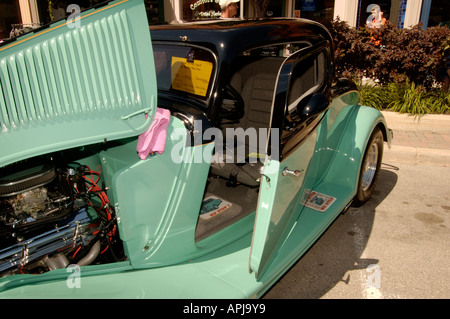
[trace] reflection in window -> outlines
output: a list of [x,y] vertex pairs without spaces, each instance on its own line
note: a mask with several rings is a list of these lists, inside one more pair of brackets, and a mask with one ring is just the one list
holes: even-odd
[[320,22],[329,21],[333,20],[335,0],[294,0],[294,14],[299,14],[301,18],[304,18]]
[[428,19],[428,24],[427,24],[429,27],[434,26],[441,26],[445,25],[449,27],[450,27],[450,14],[449,7],[448,9],[449,4],[448,0],[433,0],[432,2],[431,0],[430,13]]
[[197,0],[195,1],[182,1],[182,20],[185,21],[207,20],[214,19],[221,19],[221,9],[218,0],[210,1],[205,1]]
[[[397,22],[397,18],[399,14],[400,0],[359,0],[358,8],[357,25],[358,27],[362,27],[367,26],[367,21],[372,22],[372,21],[385,19],[390,21],[391,23],[396,24]],[[376,8],[373,13],[374,6]]]
[[18,1],[12,0],[6,0],[0,2],[0,40],[4,39],[5,40],[10,38],[10,33],[12,30],[12,24],[17,24],[21,23],[20,10],[19,12]]

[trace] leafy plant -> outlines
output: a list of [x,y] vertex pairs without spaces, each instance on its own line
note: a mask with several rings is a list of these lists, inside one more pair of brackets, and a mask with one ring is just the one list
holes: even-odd
[[428,91],[423,87],[412,82],[398,83],[391,82],[386,85],[363,84],[359,83],[358,88],[360,92],[362,100],[362,104],[379,109],[383,109],[401,113],[408,113],[415,116],[421,116],[429,113],[450,114],[450,94],[438,89],[432,89]]
[[387,99],[384,95],[384,93],[381,87],[369,85],[365,84],[367,85],[359,86],[359,91],[361,95],[362,103],[363,104],[367,106],[370,106],[379,109],[383,109],[386,103]]
[[[337,19],[326,24],[332,36],[335,49],[335,60],[337,76],[349,77],[360,81],[364,77],[375,79],[383,86],[391,82],[413,82],[429,90],[441,80],[438,75],[446,72],[446,65],[444,59],[445,50],[450,47],[450,29],[446,27],[430,27],[424,30],[419,25],[406,29],[400,29],[389,23],[378,29],[370,29],[363,27],[358,30],[350,26],[344,21]],[[375,37],[381,39],[381,44],[377,44],[373,39]]]
[[417,115],[421,116],[427,113],[428,109],[424,96],[425,92],[422,87],[418,86],[413,83],[404,90],[403,95],[400,99],[392,101],[387,108],[393,111],[401,113],[409,113],[412,115]]
[[426,101],[426,103],[430,112],[431,113],[446,114],[450,114],[450,94],[446,93],[441,90],[433,90],[428,92],[427,91],[427,96],[425,97]]
[[[427,113],[433,113],[450,114],[450,94],[440,89],[443,79],[442,75],[447,74],[446,58],[450,49],[450,29],[446,27],[433,27],[423,30],[420,25],[407,29],[400,29],[388,23],[380,29],[354,28],[339,19],[326,23],[334,42],[336,76],[350,78],[357,81],[362,99],[362,103],[367,106],[420,116]],[[372,84],[362,84],[363,79],[369,79]],[[375,42],[373,38],[382,39],[380,44]]]

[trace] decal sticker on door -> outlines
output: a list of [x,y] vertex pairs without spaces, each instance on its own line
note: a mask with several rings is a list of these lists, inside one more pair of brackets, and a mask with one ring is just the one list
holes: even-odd
[[307,207],[322,212],[324,212],[335,202],[336,198],[320,193],[313,191],[307,189],[307,190],[304,191],[301,203]]
[[205,219],[209,219],[219,214],[232,207],[231,203],[220,198],[215,196],[210,196],[206,198],[203,200],[202,205],[200,212],[200,218]]

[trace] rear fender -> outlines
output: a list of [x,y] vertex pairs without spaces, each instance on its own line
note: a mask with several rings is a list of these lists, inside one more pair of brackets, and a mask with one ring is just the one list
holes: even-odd
[[370,137],[376,126],[380,127],[385,141],[390,148],[391,143],[391,139],[385,118],[380,111],[374,108],[365,106],[356,106],[347,124],[347,127],[337,149],[335,157],[325,177],[324,182],[329,182],[349,189],[351,192],[348,197],[349,201],[356,193],[356,191],[361,163]]

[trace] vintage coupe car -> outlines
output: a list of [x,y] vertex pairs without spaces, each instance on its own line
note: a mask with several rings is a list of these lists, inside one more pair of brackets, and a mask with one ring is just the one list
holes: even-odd
[[0,298],[256,298],[261,296],[296,262],[330,225],[352,202],[360,205],[367,201],[374,189],[382,158],[384,141],[390,145],[390,134],[382,114],[374,108],[362,106],[355,85],[347,79],[333,79],[333,42],[327,30],[318,23],[301,19],[229,20],[148,27],[143,1],[138,0],[111,1],[83,12],[80,18],[60,21],[3,44],[0,48],[0,232]]

